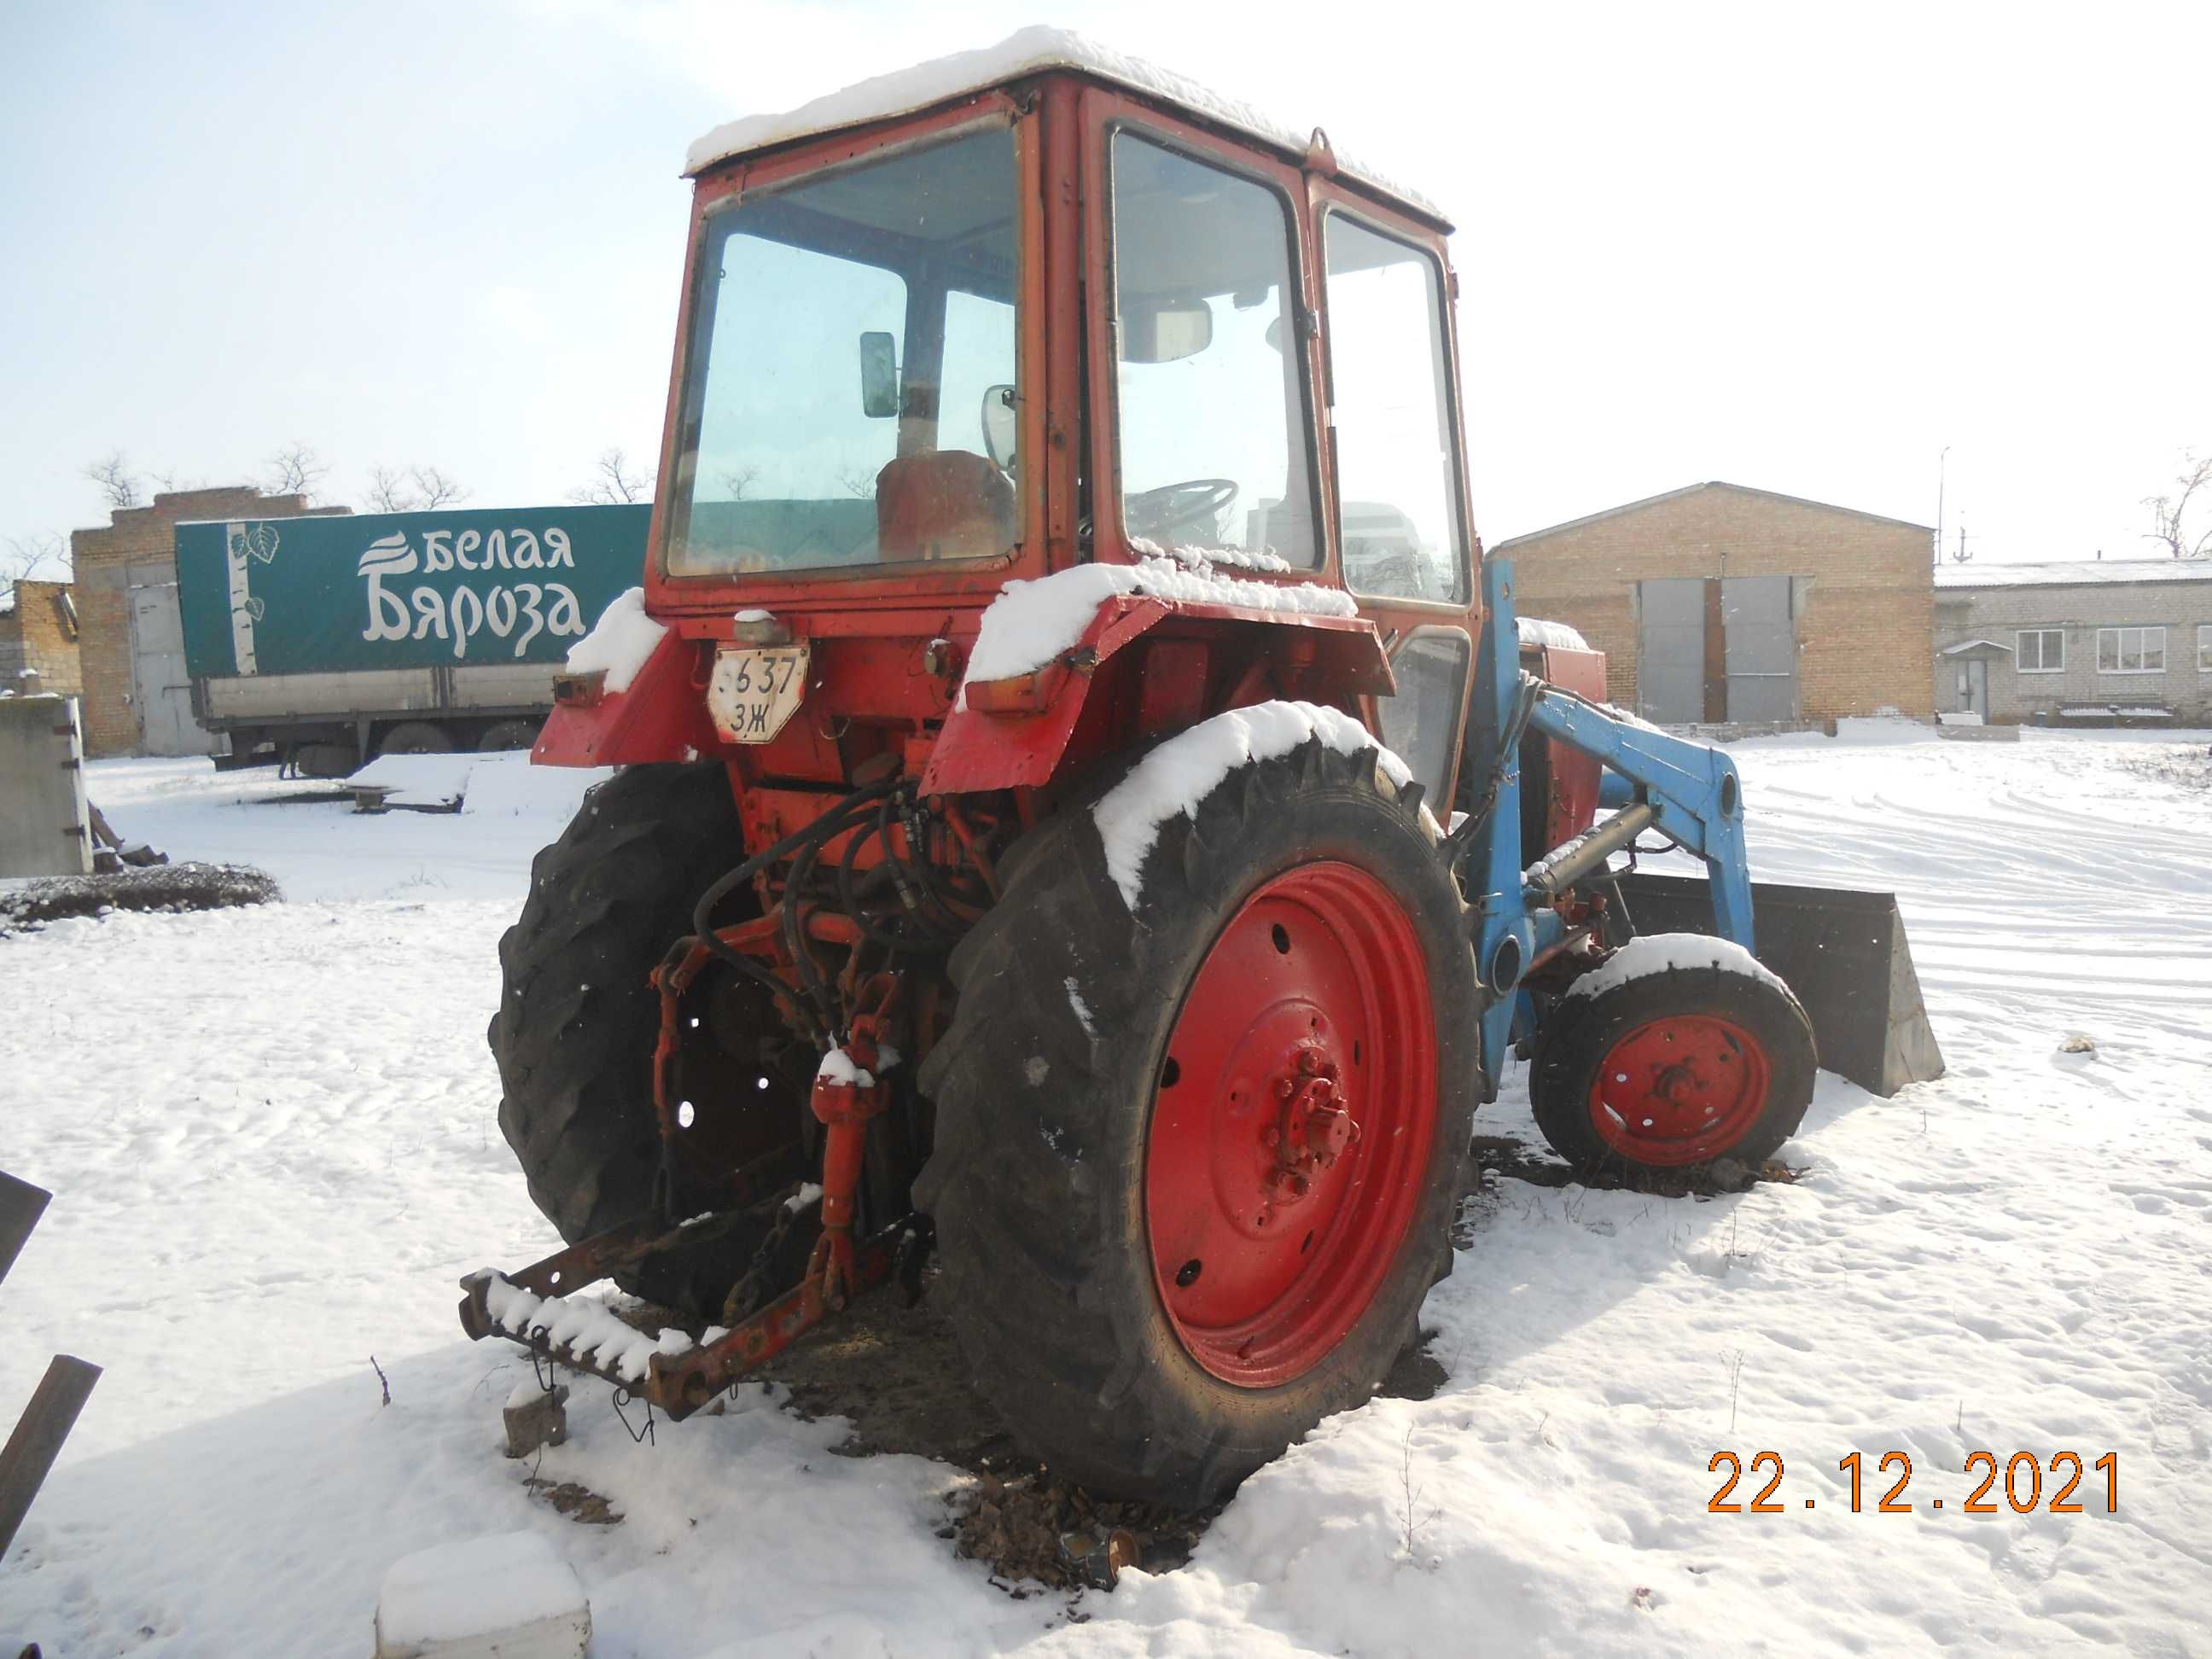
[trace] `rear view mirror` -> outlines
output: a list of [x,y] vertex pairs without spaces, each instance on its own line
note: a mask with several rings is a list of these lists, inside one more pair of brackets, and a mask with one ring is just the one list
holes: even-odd
[[899,389],[894,337],[888,331],[864,331],[860,337],[860,348],[863,414],[871,418],[890,417],[898,413]]
[[1121,319],[1121,355],[1123,361],[1146,364],[1166,363],[1194,356],[1211,344],[1213,313],[1203,300],[1176,301],[1132,299],[1125,302]]
[[981,415],[982,433],[988,458],[1000,471],[1011,474],[1014,469],[1018,429],[1015,389],[1011,384],[988,386],[984,394]]

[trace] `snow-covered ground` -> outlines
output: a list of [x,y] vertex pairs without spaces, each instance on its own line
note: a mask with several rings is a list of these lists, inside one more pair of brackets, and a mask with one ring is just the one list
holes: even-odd
[[[1883,1102],[1828,1075],[1787,1158],[1805,1177],[1703,1203],[1500,1182],[1427,1313],[1449,1379],[1431,1400],[1385,1400],[1332,1420],[1243,1487],[1185,1568],[1081,1600],[1011,1600],[934,1535],[951,1472],[915,1457],[827,1455],[843,1432],[759,1401],[632,1444],[597,1382],[577,1382],[570,1440],[541,1471],[608,1495],[622,1524],[578,1527],[532,1500],[499,1451],[499,1407],[524,1368],[517,1354],[461,1340],[453,1315],[465,1270],[530,1260],[551,1243],[497,1134],[483,1025],[496,994],[495,939],[520,904],[532,852],[559,829],[560,790],[512,788],[502,810],[434,817],[268,799],[311,788],[176,761],[94,765],[90,786],[118,830],[182,856],[248,860],[278,876],[289,902],[262,910],[70,921],[0,946],[0,1164],[58,1193],[0,1298],[0,1419],[10,1416],[57,1349],[108,1368],[58,1469],[0,1571],[0,1653],[36,1637],[52,1656],[365,1653],[378,1582],[395,1559],[469,1536],[535,1529],[575,1565],[592,1600],[599,1657],[1091,1650],[1115,1654],[2073,1650],[2212,1655],[2212,793],[2133,769],[2203,734],[2037,734],[2012,745],[1869,729],[1739,745],[1759,877],[1896,890],[1951,1075]],[[1961,1513],[1974,1450],[2119,1455],[2117,1515],[2092,1470],[2079,1514]],[[1783,1514],[1709,1514],[1719,1450],[1781,1455]],[[1874,1513],[1890,1450],[1911,1457],[1911,1514]],[[1483,1129],[1534,1139],[1516,1078]],[[1866,1513],[1850,1514],[1839,1457],[1863,1454]]]

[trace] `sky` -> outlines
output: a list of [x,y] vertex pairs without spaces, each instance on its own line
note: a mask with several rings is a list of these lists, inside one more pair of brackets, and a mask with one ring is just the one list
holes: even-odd
[[305,441],[332,465],[324,497],[358,506],[372,465],[435,465],[471,487],[472,507],[562,501],[612,446],[648,471],[659,444],[686,224],[685,145],[706,128],[1043,21],[1074,27],[1275,112],[1438,201],[1455,220],[1471,488],[1486,542],[1713,477],[1933,524],[1988,561],[2154,555],[2142,498],[2166,486],[2185,449],[2212,450],[2212,137],[2203,99],[2212,6],[1340,5],[805,3],[650,0],[386,0],[356,5],[0,1],[0,295],[8,394],[0,403],[0,543],[105,520],[83,465],[118,447],[141,472],[212,484],[252,477],[280,446]]

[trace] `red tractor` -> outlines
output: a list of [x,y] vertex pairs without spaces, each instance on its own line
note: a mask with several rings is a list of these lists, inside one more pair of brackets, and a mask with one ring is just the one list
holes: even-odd
[[[471,1275],[463,1322],[610,1379],[681,1418],[871,1285],[920,1281],[926,1253],[978,1385],[1058,1472],[1116,1492],[1190,1504],[1212,1501],[1327,1413],[1364,1401],[1414,1333],[1465,1184],[1471,1121],[1520,1040],[1545,1131],[1577,1163],[1684,1170],[1772,1153],[1810,1099],[1814,1046],[1790,991],[1752,961],[1736,775],[1726,758],[1606,710],[1601,659],[1541,632],[1520,650],[1505,567],[1483,565],[1468,508],[1448,225],[1422,200],[1184,82],[1043,30],[703,140],[642,609],[622,605],[572,660],[536,760],[621,768],[536,864],[489,1035],[504,1088],[500,1123],[567,1249],[516,1273]],[[1647,827],[1708,860],[1723,939],[1618,941],[1607,860]],[[573,1293],[606,1276],[685,1318],[653,1338]],[[1602,763],[1627,804],[1593,830]]]

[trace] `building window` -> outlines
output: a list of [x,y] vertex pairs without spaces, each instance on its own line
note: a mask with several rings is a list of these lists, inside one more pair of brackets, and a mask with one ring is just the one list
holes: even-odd
[[2064,635],[2062,629],[2018,630],[2016,666],[2021,673],[2061,672],[2064,665]]
[[2101,628],[2098,634],[2098,669],[2100,673],[2142,673],[2163,672],[2166,666],[2166,628],[2159,627]]
[[2197,628],[2197,666],[2200,672],[2212,672],[2212,624],[2199,624]]

